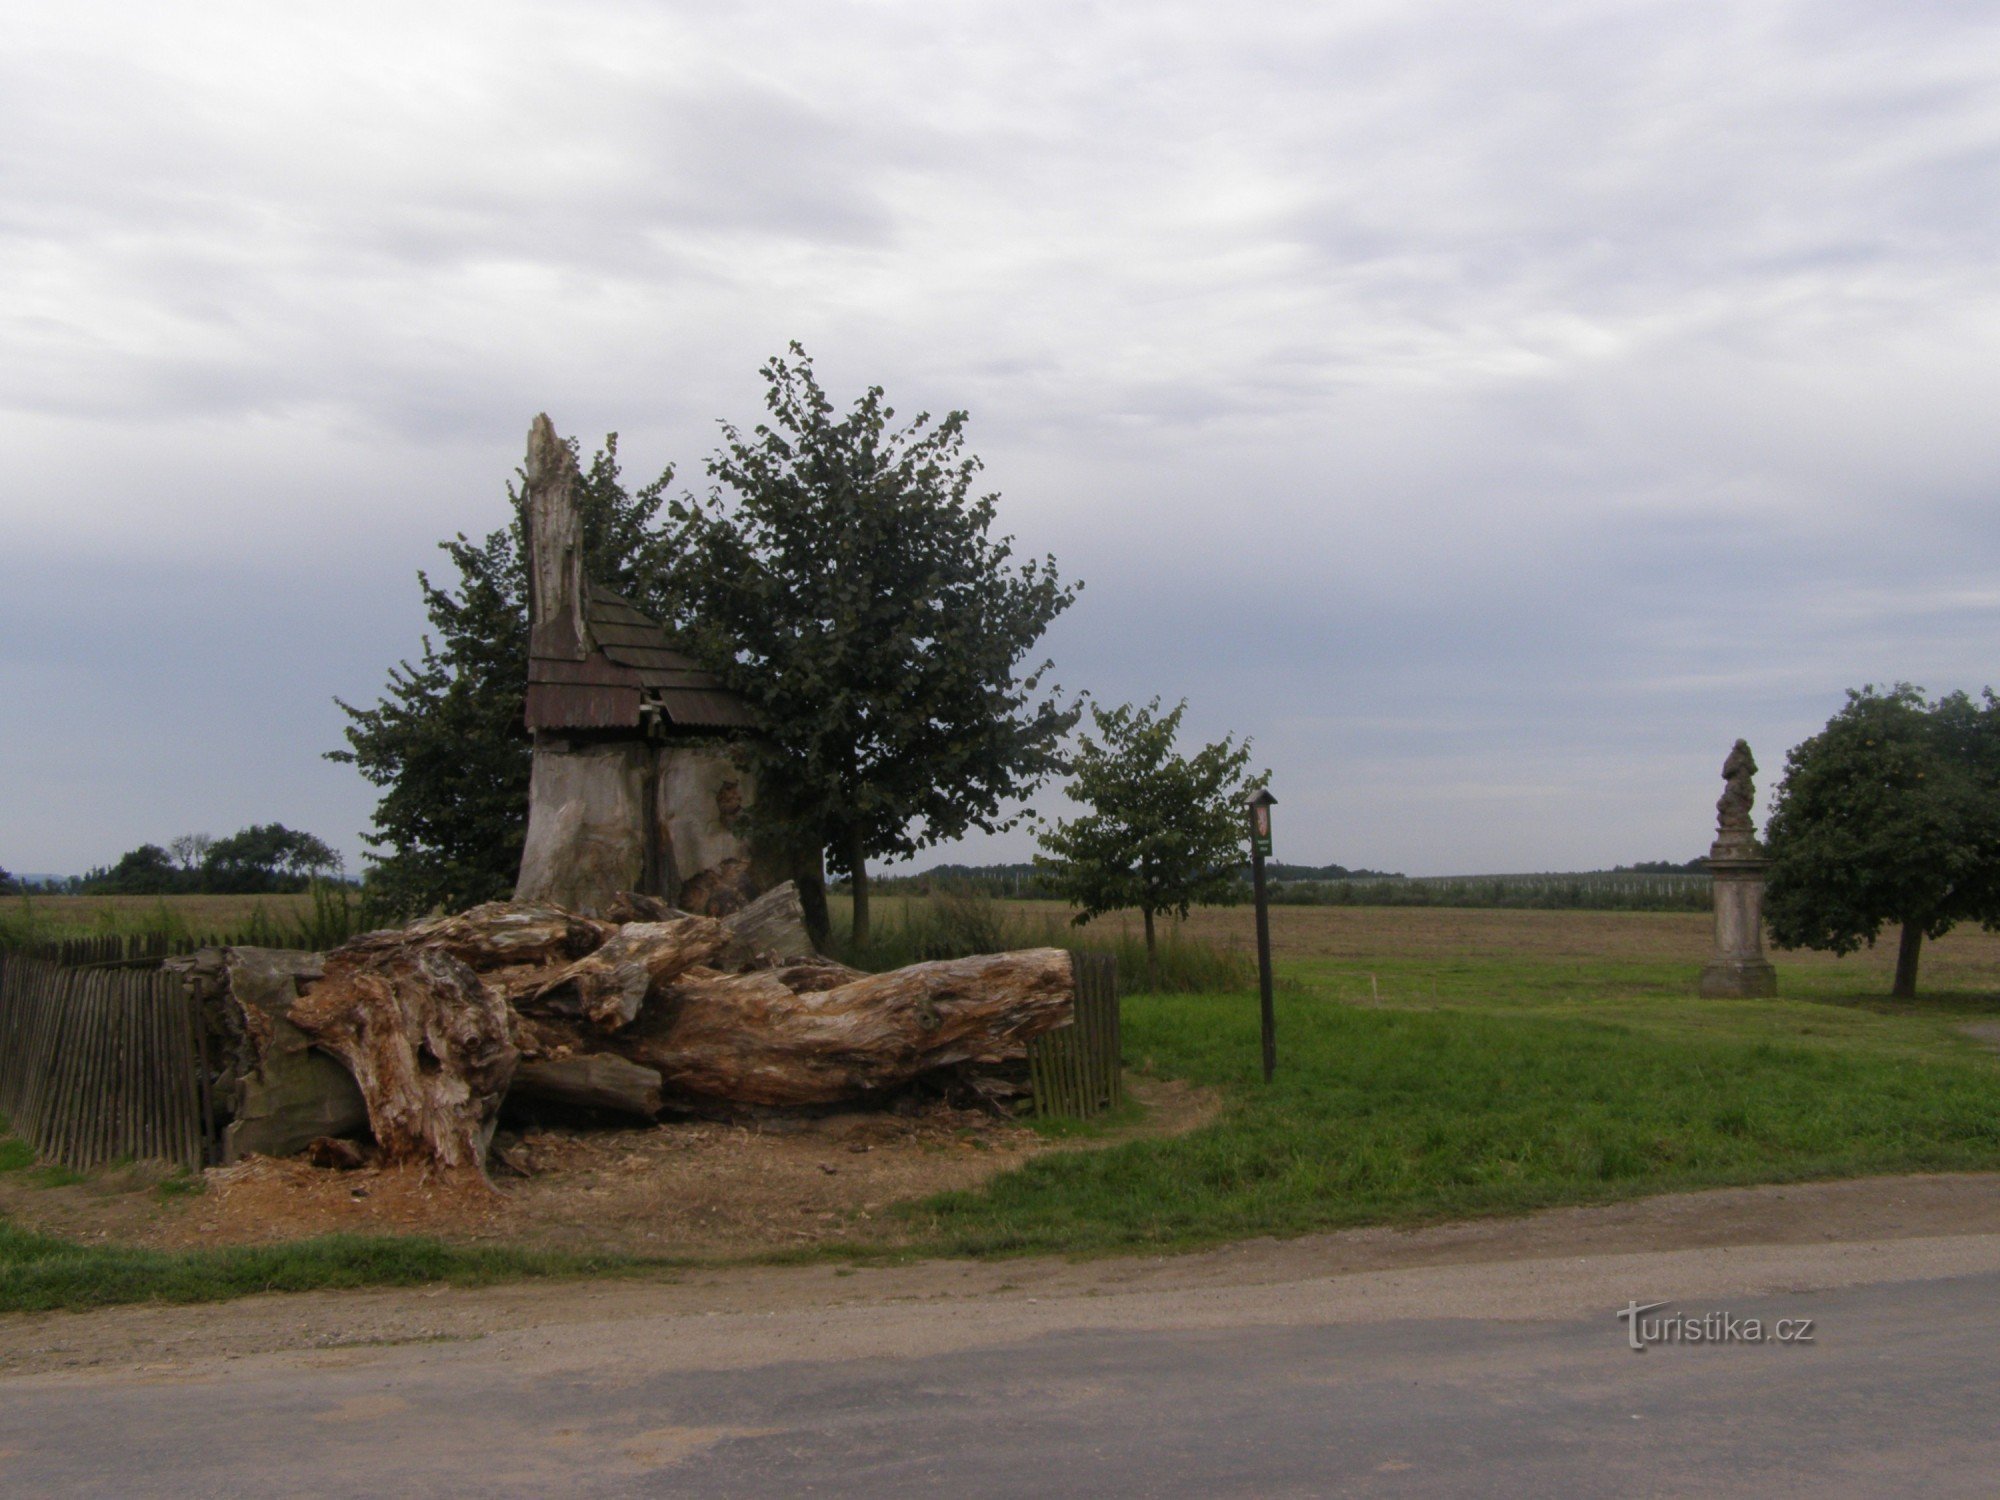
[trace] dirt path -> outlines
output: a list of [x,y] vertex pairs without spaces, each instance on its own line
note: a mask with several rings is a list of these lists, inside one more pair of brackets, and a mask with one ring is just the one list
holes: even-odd
[[60,1187],[43,1186],[34,1174],[0,1174],[0,1215],[22,1227],[82,1243],[113,1243],[170,1249],[302,1238],[328,1233],[421,1234],[455,1242],[601,1254],[747,1257],[829,1241],[893,1244],[908,1231],[904,1220],[882,1212],[890,1204],[977,1186],[1039,1154],[1184,1133],[1213,1121],[1222,1105],[1216,1092],[1181,1081],[1131,1077],[1128,1086],[1145,1111],[1134,1123],[1064,1142],[987,1114],[936,1105],[911,1114],[863,1110],[744,1124],[688,1123],[645,1129],[531,1132],[506,1151],[529,1175],[496,1174],[493,1188],[445,1185],[423,1169],[340,1171],[314,1168],[302,1160],[261,1158],[207,1173],[204,1193],[160,1198],[157,1175],[138,1169],[111,1170]]
[[1560,1283],[1602,1258],[1700,1251],[1717,1263],[1764,1267],[1782,1286],[1787,1266],[1848,1257],[1839,1248],[1931,1240],[1939,1246],[2000,1245],[2000,1174],[1896,1177],[1715,1191],[1408,1230],[1371,1229],[1285,1240],[1258,1240],[1188,1255],[1073,1261],[1045,1258],[976,1262],[934,1261],[889,1267],[722,1268],[659,1278],[256,1297],[212,1306],[119,1308],[86,1313],[0,1316],[0,1374],[131,1366],[158,1373],[189,1364],[302,1351],[346,1351],[357,1356],[372,1347],[546,1335],[666,1318],[685,1333],[716,1319],[835,1315],[848,1324],[862,1310],[963,1307],[997,1338],[1013,1319],[1025,1332],[1060,1325],[1088,1300],[1139,1296],[1169,1306],[1262,1288],[1337,1282],[1434,1267],[1522,1264],[1528,1284]]

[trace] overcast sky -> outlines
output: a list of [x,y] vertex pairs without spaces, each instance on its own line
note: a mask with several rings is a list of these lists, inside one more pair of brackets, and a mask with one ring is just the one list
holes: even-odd
[[[1194,738],[1247,733],[1274,774],[1279,857],[1437,873],[1584,868],[1705,850],[1724,753],[1747,735],[1773,784],[1785,754],[1862,683],[1910,679],[1936,692],[2000,682],[2000,9],[1968,0],[1235,4],[941,3],[12,3],[0,21],[0,866],[73,873],[144,841],[274,819],[321,834],[357,860],[373,789],[319,754],[342,743],[335,695],[367,703],[424,627],[414,577],[444,535],[496,528],[535,411],[592,446],[616,429],[631,479],[674,465],[693,483],[724,419],[757,420],[761,362],[799,338],[837,401],[879,382],[902,412],[962,408],[1016,541],[1088,585],[1047,641],[1063,683],[1113,701],[1186,698]],[[924,857],[1022,857],[1021,834]]]

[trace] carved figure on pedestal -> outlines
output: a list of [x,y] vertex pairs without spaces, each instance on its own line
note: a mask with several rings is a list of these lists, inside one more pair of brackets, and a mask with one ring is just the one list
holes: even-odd
[[1747,742],[1739,738],[1723,764],[1724,792],[1717,804],[1718,828],[1709,859],[1715,902],[1715,949],[1700,978],[1700,993],[1705,997],[1762,997],[1776,994],[1776,973],[1763,954],[1761,908],[1767,862],[1757,841],[1751,815],[1757,766]]
[[1746,740],[1739,739],[1724,762],[1722,774],[1726,784],[1724,793],[1717,803],[1718,819],[1718,843],[1754,843],[1755,837],[1750,813],[1754,800],[1754,778],[1758,769]]

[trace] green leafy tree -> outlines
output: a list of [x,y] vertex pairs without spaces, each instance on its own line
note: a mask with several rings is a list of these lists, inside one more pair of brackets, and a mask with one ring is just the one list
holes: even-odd
[[276,824],[252,825],[226,838],[210,842],[200,869],[200,886],[214,892],[245,894],[284,889],[303,889],[312,878],[339,872],[343,862],[335,850],[314,835]]
[[1069,797],[1089,811],[1040,832],[1041,864],[1059,896],[1078,908],[1074,921],[1080,925],[1109,912],[1138,909],[1144,918],[1149,987],[1157,983],[1156,915],[1166,913],[1185,918],[1194,905],[1230,904],[1243,899],[1246,826],[1245,801],[1270,775],[1247,776],[1251,746],[1226,737],[1185,758],[1174,749],[1186,702],[1163,714],[1157,697],[1144,707],[1090,708],[1097,735],[1081,734],[1069,759]]
[[156,844],[146,843],[126,853],[112,867],[93,869],[85,878],[85,888],[93,893],[116,894],[167,894],[186,888],[186,882],[166,849]]
[[1791,750],[1765,835],[1771,863],[1764,908],[1774,941],[1782,947],[1811,947],[1843,954],[1874,943],[1884,923],[1901,927],[1893,994],[1914,996],[1922,940],[1941,936],[1961,921],[2000,921],[2000,705],[1989,688],[1979,702],[1960,692],[1930,703],[1919,688],[1900,683],[1883,692],[1872,686],[1849,692],[1847,704],[1822,731]]
[[0,894],[17,894],[19,890],[18,881],[4,867],[0,867]]
[[[528,613],[522,514],[524,490],[509,484],[510,522],[475,544],[463,534],[440,544],[459,574],[456,588],[439,586],[423,571],[417,575],[430,625],[419,659],[392,667],[384,697],[367,709],[336,700],[351,721],[346,731],[349,748],[330,752],[328,758],[350,763],[383,791],[366,844],[374,864],[368,878],[369,895],[391,913],[406,914],[441,906],[453,910],[512,893],[524,840],[532,749],[524,724]],[[667,541],[661,510],[672,469],[633,494],[622,483],[614,433],[581,476],[574,490],[582,522],[588,574],[658,616],[667,611],[659,590]]]
[[997,832],[1019,821],[1003,810],[1044,780],[1077,709],[1039,687],[1047,662],[1023,675],[1020,664],[1078,589],[1059,581],[1052,558],[1011,565],[1011,538],[991,536],[998,497],[973,493],[980,462],[964,452],[965,413],[954,411],[934,423],[926,413],[899,427],[880,387],[871,388],[845,412],[836,412],[797,343],[765,366],[769,420],[747,436],[725,423],[723,447],[708,464],[712,492],[673,507],[682,529],[668,580],[682,638],[756,707],[766,734],[751,748],[759,786],[755,819],[853,882],[855,944],[870,940],[868,859],[903,856],[974,829]]

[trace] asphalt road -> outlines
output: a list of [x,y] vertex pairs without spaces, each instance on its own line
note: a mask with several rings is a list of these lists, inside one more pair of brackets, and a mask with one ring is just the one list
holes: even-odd
[[[1004,1288],[913,1303],[887,1293],[763,1312],[621,1306],[616,1317],[523,1326],[454,1341],[371,1344],[0,1378],[0,1493],[9,1496],[869,1496],[1294,1496],[1993,1495],[2000,1492],[2000,1236],[1975,1235],[1879,1243],[1609,1255],[1181,1287],[1070,1280],[1055,1298]],[[1634,1354],[1617,1307],[1672,1296],[1656,1313],[1813,1320],[1811,1343],[1659,1346]]]

